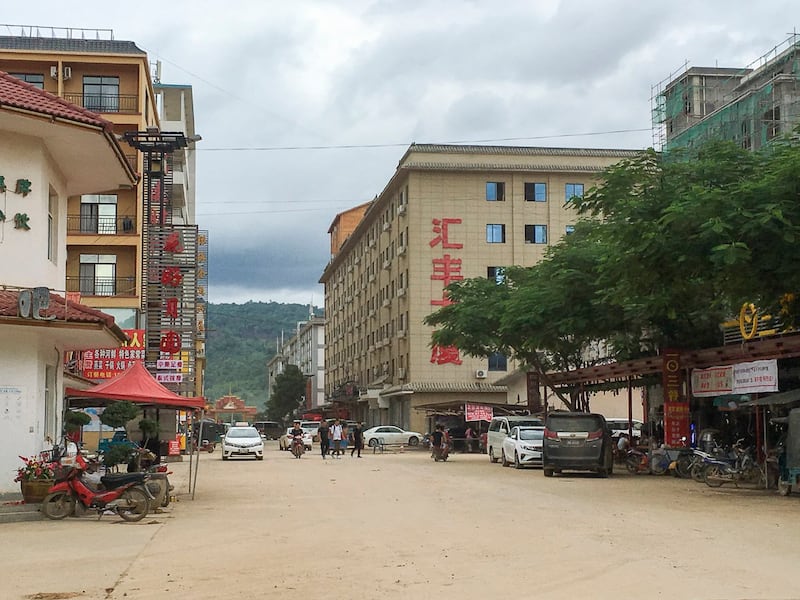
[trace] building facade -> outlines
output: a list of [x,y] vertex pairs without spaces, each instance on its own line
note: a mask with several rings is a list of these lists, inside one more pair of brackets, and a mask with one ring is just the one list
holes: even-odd
[[21,465],[17,455],[30,456],[50,447],[60,437],[64,402],[64,352],[86,348],[119,346],[127,339],[111,315],[67,300],[64,285],[68,264],[66,248],[69,198],[133,184],[137,178],[114,135],[111,123],[88,111],[70,104],[0,71],[0,215],[0,402],[0,435],[6,451],[0,454],[0,493],[20,490],[13,481],[15,468]]
[[709,139],[733,140],[746,149],[758,149],[777,136],[790,132],[800,120],[800,36],[794,33],[792,36],[750,65],[739,68],[699,67],[686,68],[654,86],[652,100],[654,142],[657,148],[669,149],[697,145]]
[[289,339],[279,344],[276,353],[267,364],[267,402],[276,377],[285,372],[286,366],[291,365],[297,366],[306,378],[306,390],[304,396],[305,403],[300,410],[321,412],[326,405],[325,382],[325,317],[315,316],[311,313],[307,321],[297,322],[296,333]]
[[[160,222],[185,228],[186,247],[192,254],[200,244],[194,223],[195,203],[194,115],[191,86],[153,85],[147,54],[133,42],[116,40],[111,30],[105,30],[19,26],[20,35],[0,36],[0,69],[67,102],[99,114],[111,124],[119,140],[137,132],[169,130],[183,133],[189,145],[171,154],[158,183],[160,197],[169,199],[169,215]],[[67,236],[65,288],[70,298],[113,315],[118,325],[130,333],[134,348],[146,348],[146,331],[153,328],[153,298],[148,305],[147,290],[154,275],[148,252],[148,239],[153,239],[154,213],[145,209],[154,191],[148,178],[149,169],[142,151],[121,140],[127,160],[140,177],[138,181],[92,193],[70,196],[66,210]],[[169,364],[191,364],[190,372],[159,374],[161,381],[175,390],[190,396],[202,394],[202,371],[205,352],[192,332],[192,340],[183,340],[181,355],[170,357],[182,361]],[[86,375],[95,380],[119,374],[119,369],[99,368]],[[193,304],[191,321],[181,318],[195,328],[195,321],[204,325],[204,313],[196,319]],[[156,368],[156,356],[151,356],[147,366],[153,372]],[[195,297],[194,289],[184,293],[183,297]],[[194,362],[194,355],[203,357],[198,366]],[[195,283],[195,276],[187,279],[187,285]],[[78,365],[90,363],[79,359]]]
[[527,405],[527,394],[493,384],[516,368],[503,355],[481,360],[461,355],[455,348],[431,347],[431,328],[423,324],[423,318],[448,302],[444,288],[455,280],[479,277],[501,278],[505,265],[532,266],[542,258],[547,248],[568,233],[577,218],[568,200],[585,192],[603,169],[637,152],[625,150],[458,146],[412,144],[401,159],[397,171],[329,262],[320,280],[325,286],[326,326],[326,395],[331,402],[345,409],[348,417],[374,424],[390,423],[424,432],[426,425],[425,409],[457,403],[505,404],[509,401]]

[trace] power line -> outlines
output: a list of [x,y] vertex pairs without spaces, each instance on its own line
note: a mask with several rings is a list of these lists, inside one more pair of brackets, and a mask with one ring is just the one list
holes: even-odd
[[[402,147],[409,147],[411,142],[401,142],[399,143],[352,144],[296,146],[262,146],[240,147],[207,147],[197,146],[196,151],[215,152],[274,151],[321,150],[360,149]],[[454,145],[538,140],[620,134],[629,133],[650,132],[651,128],[638,128],[634,129],[611,130],[595,132],[569,133],[535,136],[495,138],[438,142],[432,144]]]

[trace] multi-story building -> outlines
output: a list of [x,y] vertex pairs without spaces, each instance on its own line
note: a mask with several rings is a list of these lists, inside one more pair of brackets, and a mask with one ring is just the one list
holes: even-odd
[[290,339],[280,344],[275,355],[267,362],[267,402],[276,377],[285,372],[287,365],[296,365],[306,378],[305,403],[301,410],[317,411],[326,404],[325,385],[325,318],[312,314],[314,310],[310,309],[309,319],[297,323],[296,332]]
[[370,205],[355,228],[337,247],[320,280],[325,285],[326,327],[326,393],[329,400],[348,409],[349,416],[374,424],[389,422],[417,430],[426,430],[425,410],[460,403],[504,404],[508,402],[528,404],[524,381],[518,390],[492,384],[516,368],[502,355],[481,359],[462,356],[455,348],[431,347],[431,328],[423,324],[424,317],[448,302],[444,289],[453,280],[480,277],[500,278],[505,265],[532,266],[542,258],[548,246],[570,232],[577,216],[568,201],[584,193],[604,168],[637,153],[631,150],[435,145],[413,145],[405,152],[393,177]]
[[[158,193],[170,200],[168,218],[157,216],[161,223],[180,225],[194,223],[194,142],[199,138],[195,135],[191,86],[153,85],[147,54],[133,42],[116,40],[111,30],[10,26],[9,31],[19,29],[20,35],[0,36],[0,69],[39,88],[55,94],[67,102],[97,113],[111,123],[119,139],[138,132],[178,131],[185,136],[188,146],[173,153],[158,184],[170,189]],[[112,315],[122,329],[143,331],[147,329],[147,251],[148,230],[155,218],[145,208],[151,195],[144,157],[137,149],[123,141],[126,157],[140,176],[140,183],[69,198],[67,210],[67,263],[65,287],[71,298]],[[194,395],[202,393],[202,378],[193,371],[179,391]],[[205,353],[192,342],[188,351],[191,355]],[[112,377],[114,371],[104,371],[101,376]],[[137,334],[131,345],[142,342]]]
[[800,58],[800,37],[793,35],[749,66],[738,68],[701,67],[686,68],[653,86],[652,105],[654,142],[657,148],[669,149],[697,145],[709,139],[721,139],[735,141],[748,149],[758,149],[780,134],[787,133],[800,121],[800,70],[797,65]]

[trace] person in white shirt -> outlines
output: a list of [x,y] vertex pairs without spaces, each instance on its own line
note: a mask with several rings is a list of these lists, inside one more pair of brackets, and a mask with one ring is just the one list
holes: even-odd
[[340,458],[342,453],[341,448],[341,442],[343,438],[343,429],[338,418],[330,428],[330,432],[332,441],[332,456],[336,458]]

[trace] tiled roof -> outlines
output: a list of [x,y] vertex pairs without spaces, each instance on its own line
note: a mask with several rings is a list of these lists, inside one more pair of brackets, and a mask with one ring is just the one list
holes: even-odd
[[408,149],[408,153],[415,152],[461,154],[491,154],[525,156],[570,156],[593,157],[635,157],[643,151],[632,149],[584,148],[552,147],[508,146],[487,145],[489,146],[473,145],[439,144],[422,144],[412,143]]
[[508,388],[503,385],[494,385],[489,383],[481,382],[455,381],[453,382],[441,381],[435,382],[412,382],[387,388],[379,392],[383,396],[387,396],[410,392],[425,393],[506,393]]
[[46,51],[51,52],[72,52],[106,54],[122,54],[147,55],[144,51],[138,48],[134,42],[128,41],[84,39],[38,37],[20,36],[0,36],[0,48],[14,50]]
[[112,129],[112,123],[102,118],[94,112],[72,104],[63,99],[20,80],[0,70],[0,107],[8,106],[55,117],[92,125],[108,130]]
[[[66,299],[58,294],[49,293],[50,300],[49,307],[41,311],[41,315],[46,317],[55,316],[55,320],[76,323],[93,323],[102,324],[109,328],[115,327],[115,321],[114,317],[100,311]],[[7,317],[18,317],[18,302],[19,290],[0,289],[0,319]]]

